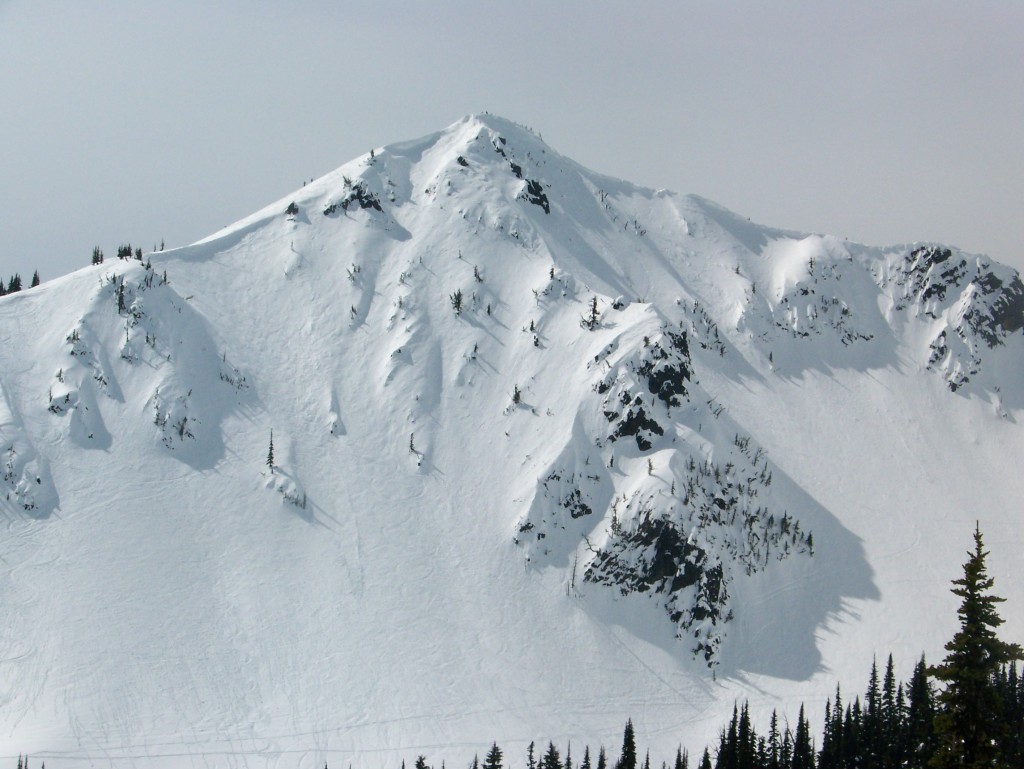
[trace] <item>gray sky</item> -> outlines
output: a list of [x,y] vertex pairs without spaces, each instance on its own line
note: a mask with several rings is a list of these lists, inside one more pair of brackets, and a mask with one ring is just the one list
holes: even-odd
[[533,127],[556,149],[593,169],[648,186],[697,193],[764,224],[843,236],[876,245],[922,240],[946,242],[1024,268],[1024,151],[1024,3],[1014,2],[618,2],[417,2],[121,1],[0,0],[0,275],[41,273],[44,280],[88,264],[93,244],[112,254],[118,243],[184,245],[250,213],[372,147],[437,131],[469,112],[488,110]]

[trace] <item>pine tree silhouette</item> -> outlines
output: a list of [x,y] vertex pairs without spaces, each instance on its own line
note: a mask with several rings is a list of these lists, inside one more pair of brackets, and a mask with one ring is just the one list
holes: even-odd
[[1006,733],[1002,702],[993,680],[1001,665],[1015,659],[1024,659],[1024,652],[1019,645],[1001,641],[994,632],[1003,622],[995,607],[1005,600],[989,593],[995,581],[988,576],[985,560],[988,554],[984,549],[980,526],[976,523],[974,547],[963,567],[963,577],[953,581],[953,593],[962,599],[958,612],[961,627],[945,647],[948,653],[943,662],[931,670],[933,675],[945,685],[937,697],[939,709],[935,722],[938,748],[930,764],[937,768],[997,766],[999,759],[999,741]]

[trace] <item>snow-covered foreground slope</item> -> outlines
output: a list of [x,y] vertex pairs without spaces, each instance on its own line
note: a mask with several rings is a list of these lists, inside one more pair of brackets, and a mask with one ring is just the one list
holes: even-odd
[[617,747],[627,716],[656,758],[711,741],[739,698],[756,711],[821,704],[837,681],[859,690],[873,654],[893,653],[906,671],[923,651],[936,660],[956,621],[947,582],[957,575],[976,518],[985,531],[1010,637],[1023,637],[1018,458],[1024,454],[1024,288],[1013,270],[933,244],[880,249],[757,226],[699,198],[646,190],[584,170],[520,127],[494,116],[473,116],[423,140],[378,149],[194,246],[90,268],[0,301],[0,501],[7,533],[0,541],[0,596],[7,620],[0,645],[0,754],[44,754],[52,765],[394,766],[419,754],[458,763],[497,741],[518,766],[531,739]]

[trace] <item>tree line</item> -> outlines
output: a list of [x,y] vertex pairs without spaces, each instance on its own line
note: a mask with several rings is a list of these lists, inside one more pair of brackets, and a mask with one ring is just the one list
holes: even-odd
[[[803,704],[793,725],[780,723],[778,711],[773,711],[765,734],[759,734],[752,723],[748,704],[734,706],[731,721],[722,728],[714,750],[706,746],[698,759],[680,746],[670,761],[661,760],[660,769],[944,769],[1019,769],[1024,766],[1024,685],[1016,663],[1024,657],[1021,645],[1001,641],[995,631],[1003,622],[996,608],[1004,599],[993,594],[980,527],[975,526],[974,547],[963,566],[963,576],[953,581],[953,593],[961,599],[958,631],[945,646],[947,654],[941,663],[930,667],[922,655],[907,682],[897,682],[891,654],[881,674],[876,660],[872,663],[865,692],[847,703],[839,686],[826,703],[819,741],[814,738]],[[602,746],[592,764],[590,747],[585,745],[580,763],[574,763],[568,745],[563,756],[551,741],[539,758],[532,742],[525,757],[525,769],[652,769],[649,751],[640,762],[633,723],[627,720],[618,758],[610,763]],[[506,769],[500,748],[494,742],[482,765],[483,769]],[[430,769],[424,756],[417,757],[415,769]],[[481,763],[474,757],[470,769],[480,769]]]
[[[23,282],[20,274],[15,273],[8,278],[6,285],[0,276],[0,296],[18,292],[23,289]],[[38,286],[40,283],[40,279],[38,271],[34,271],[29,288]]]

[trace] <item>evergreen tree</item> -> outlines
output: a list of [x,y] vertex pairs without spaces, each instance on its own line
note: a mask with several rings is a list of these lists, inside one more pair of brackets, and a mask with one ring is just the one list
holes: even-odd
[[562,769],[562,766],[559,753],[557,749],[553,743],[549,741],[547,749],[541,761],[540,765],[541,769]]
[[273,475],[274,469],[274,453],[273,434],[271,429],[268,453],[266,461],[266,464],[270,470]]
[[528,769],[536,769],[537,764],[535,758],[535,746],[532,740],[528,747],[527,754],[527,765]]
[[735,755],[734,744],[730,741],[728,729],[724,728],[720,731],[719,742],[714,765],[715,769],[730,769],[730,764],[735,764]]
[[579,769],[591,769],[591,761],[589,751],[589,747],[588,744],[585,748],[584,755],[581,763]]
[[864,765],[872,767],[881,767],[881,697],[878,673],[877,660],[873,657],[868,686],[865,696],[865,703],[861,721],[861,760]]
[[757,739],[756,756],[756,765],[759,769],[763,769],[767,766],[768,758],[767,742],[764,736],[759,736]]
[[484,769],[502,769],[502,760],[503,756],[502,752],[495,742],[489,750],[487,754],[483,765]]
[[843,747],[840,767],[856,767],[862,764],[861,735],[861,710],[859,697],[855,697],[853,705],[848,707],[844,715],[842,743]]
[[729,726],[721,731],[715,765],[715,769],[738,769],[738,746],[739,714],[735,703]]
[[756,749],[756,735],[752,727],[750,720],[748,703],[745,702],[741,710],[737,735],[737,747],[736,752],[738,769],[755,769]]
[[897,688],[894,721],[892,728],[892,753],[890,757],[890,766],[897,767],[904,766],[910,753],[909,746],[909,735],[907,727],[907,715],[908,711],[904,687],[901,682]]
[[1003,622],[996,609],[997,604],[1005,600],[989,593],[995,581],[988,576],[985,561],[988,554],[984,549],[980,527],[976,524],[973,552],[968,551],[968,559],[963,565],[963,577],[953,581],[953,593],[962,599],[958,612],[961,627],[945,647],[948,653],[943,662],[931,671],[944,686],[937,696],[938,712],[935,725],[938,748],[930,764],[937,769],[993,767],[999,765],[999,742],[1006,732],[1002,703],[994,680],[1001,664],[1024,657],[1020,645],[1003,642],[996,636],[995,629]]
[[900,715],[897,708],[896,695],[896,685],[893,658],[889,653],[885,672],[882,681],[880,706],[878,739],[876,751],[880,761],[879,766],[885,769],[891,769],[898,765],[897,756],[897,745]]
[[766,769],[781,769],[781,741],[777,711],[773,709],[770,722],[769,733],[767,743],[767,755],[768,761],[766,765]]
[[40,279],[38,271],[39,270],[35,270],[31,282],[30,287],[35,287],[40,285]]
[[810,733],[810,726],[805,714],[804,707],[802,703],[798,715],[796,731],[793,742],[791,765],[792,769],[814,769],[814,753]]
[[1020,679],[1015,661],[1011,661],[1010,665],[1004,667],[1000,675],[1000,688],[1007,728],[1007,735],[1002,744],[1002,756],[1006,766],[1017,767],[1024,765],[1024,683]]
[[99,246],[95,246],[92,253],[92,265],[102,264],[104,259],[103,253]]
[[630,718],[625,725],[622,750],[620,758],[615,769],[637,769],[637,759],[634,728]]
[[709,751],[706,746],[698,769],[712,769],[712,764]]
[[[832,707],[831,700],[826,700],[823,724],[821,749],[818,754],[818,769],[838,769],[838,740],[836,739],[835,720]],[[837,686],[837,699],[839,694]]]
[[596,769],[607,769],[607,761],[605,749],[604,749],[603,744],[599,749],[597,764]]
[[592,331],[596,328],[599,323],[600,317],[598,310],[598,301],[596,296],[594,296],[591,301],[588,314],[581,319],[581,325],[585,328]]
[[427,765],[425,756],[421,754],[417,758],[415,762],[415,769],[429,769]]
[[792,765],[793,747],[793,736],[788,726],[782,734],[780,745],[780,753],[779,757],[780,765],[783,769],[791,769]]
[[688,754],[684,752],[681,746],[677,746],[677,752],[673,769],[688,769]]
[[15,273],[10,279],[7,286],[7,293],[9,294],[21,291],[22,287],[22,282],[19,274]]

